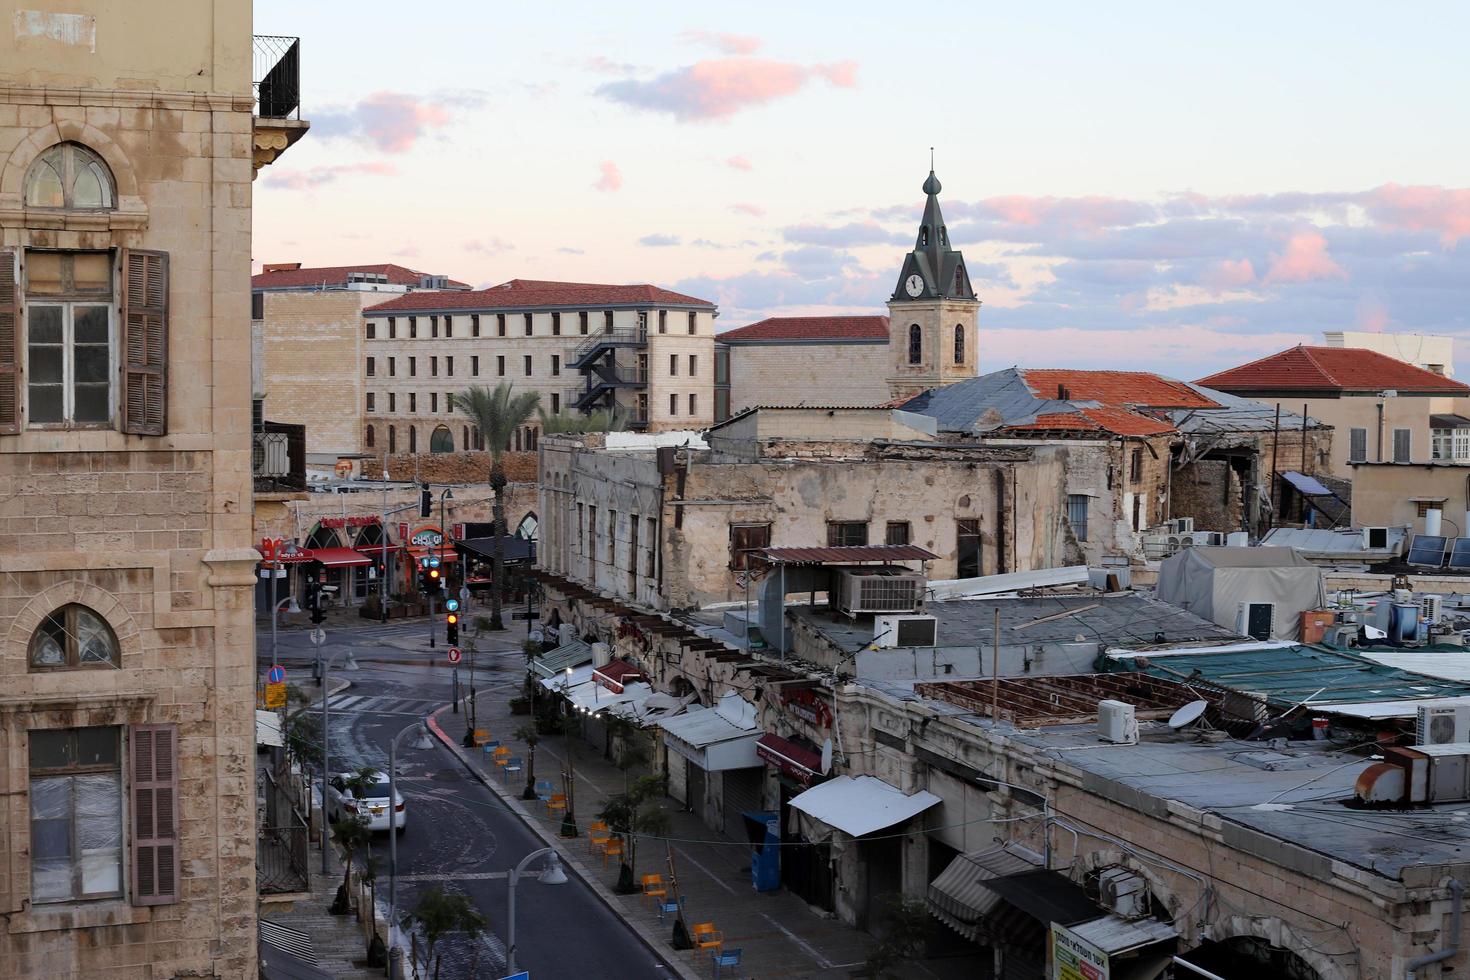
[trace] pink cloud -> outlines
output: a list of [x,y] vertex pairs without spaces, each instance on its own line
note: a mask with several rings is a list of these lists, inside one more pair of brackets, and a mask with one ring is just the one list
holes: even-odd
[[1330,278],[1347,279],[1347,272],[1328,255],[1326,238],[1319,232],[1312,229],[1293,233],[1287,242],[1285,251],[1275,257],[1273,263],[1264,278],[1265,282],[1282,282],[1299,283]]
[[611,161],[604,160],[599,164],[600,178],[592,185],[595,189],[606,192],[614,192],[622,188],[623,180],[617,164]]
[[762,46],[762,41],[758,38],[751,36],[699,30],[684,31],[681,37],[686,41],[708,45],[725,54],[734,55],[752,55]]
[[1390,325],[1391,319],[1388,309],[1380,300],[1372,297],[1364,297],[1359,301],[1353,329],[1381,333]]
[[[313,114],[313,131],[323,135],[353,138],[367,142],[383,152],[399,153],[409,151],[416,142],[430,131],[441,128],[450,122],[451,114],[445,106],[445,100],[431,100],[404,93],[381,91],[368,96],[353,106],[344,109],[326,110]],[[459,98],[459,104],[477,103],[477,98]]]
[[272,172],[267,178],[269,185],[275,188],[290,190],[307,190],[335,181],[341,177],[357,175],[374,176],[392,176],[397,174],[397,169],[391,164],[384,162],[366,162],[368,163],[327,165],[313,167],[306,170]]
[[1205,273],[1201,280],[1201,284],[1216,291],[1224,291],[1241,288],[1255,281],[1255,272],[1250,259],[1231,260],[1227,259],[1217,263]]
[[729,167],[739,170],[748,172],[753,170],[753,165],[749,159],[742,155],[736,155],[728,158],[726,162]]
[[992,218],[1008,223],[1034,227],[1053,221],[1062,223],[1077,231],[1094,232],[1107,228],[1131,225],[1154,218],[1153,206],[1143,202],[1099,196],[1088,196],[1072,198],[1038,197],[1012,195],[988,198],[979,202],[975,209],[978,216]]
[[597,89],[597,94],[637,108],[669,113],[682,122],[727,118],[742,110],[794,95],[817,76],[838,87],[850,87],[855,81],[856,64],[852,62],[810,66],[764,59],[742,57],[704,60],[645,81],[630,79],[606,83]]
[[1462,238],[1470,235],[1470,190],[1423,186],[1407,186],[1387,184],[1369,191],[1365,196],[1365,205],[1371,217],[1383,225],[1415,231],[1438,232],[1442,245],[1453,246]]
[[750,203],[735,203],[730,206],[730,210],[740,213],[755,217],[760,217],[765,215],[765,209],[757,205]]

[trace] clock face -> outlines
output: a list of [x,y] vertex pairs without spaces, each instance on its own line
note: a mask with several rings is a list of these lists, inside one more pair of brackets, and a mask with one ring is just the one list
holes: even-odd
[[921,276],[912,273],[905,281],[905,289],[909,296],[914,297],[918,297],[922,292],[924,288],[924,282]]

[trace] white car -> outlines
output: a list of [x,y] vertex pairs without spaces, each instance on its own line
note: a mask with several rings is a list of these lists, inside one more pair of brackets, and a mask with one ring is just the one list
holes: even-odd
[[381,772],[373,772],[371,784],[367,786],[361,798],[357,797],[347,783],[355,777],[356,773],[338,773],[328,782],[327,801],[329,820],[337,821],[350,813],[366,819],[371,831],[387,831],[392,825],[401,835],[406,827],[406,805],[402,793],[395,793],[390,817],[388,776]]

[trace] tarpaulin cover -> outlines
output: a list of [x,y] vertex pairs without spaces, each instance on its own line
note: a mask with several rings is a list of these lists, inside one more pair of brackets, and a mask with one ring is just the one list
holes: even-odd
[[1235,630],[1242,602],[1268,602],[1276,605],[1272,638],[1294,640],[1300,637],[1300,613],[1325,607],[1326,599],[1321,569],[1290,548],[1199,547],[1182,550],[1161,563],[1156,591],[1159,598],[1227,628]]

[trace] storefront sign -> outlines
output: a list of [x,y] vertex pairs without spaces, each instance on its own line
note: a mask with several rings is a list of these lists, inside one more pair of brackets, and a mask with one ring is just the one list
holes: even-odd
[[380,524],[380,518],[376,515],[365,515],[367,516],[330,517],[322,518],[319,522],[320,527],[330,529],[355,528],[370,526],[376,526]]
[[831,728],[833,720],[831,709],[827,702],[810,689],[783,690],[782,701],[793,716],[815,727]]
[[400,542],[408,540],[409,536],[409,524],[406,522],[400,522],[398,525],[398,538]]
[[465,540],[465,524],[461,522],[462,523],[454,523],[451,528],[453,540]]
[[[755,748],[758,757],[773,766],[783,775],[804,787],[810,787],[818,774],[817,770],[820,766],[819,757],[785,740],[766,735],[756,743]],[[802,759],[792,756],[812,756],[810,766]]]
[[1050,980],[1109,980],[1110,975],[1108,954],[1060,925],[1052,922],[1050,933],[1051,937],[1053,971]]
[[414,547],[425,548],[436,548],[442,546],[444,542],[444,537],[441,528],[430,526],[425,526],[414,531],[408,542]]

